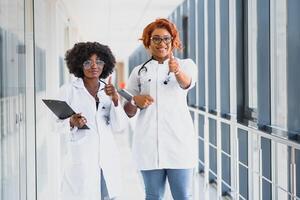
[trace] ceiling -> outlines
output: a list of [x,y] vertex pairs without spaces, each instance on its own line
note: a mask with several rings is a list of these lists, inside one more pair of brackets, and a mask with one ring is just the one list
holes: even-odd
[[168,17],[173,12],[175,8],[183,2],[183,0],[64,0],[65,6],[74,22],[75,22],[84,41],[99,41],[99,42],[110,46],[117,59],[117,60],[126,62],[128,57],[141,42],[138,40],[141,36],[144,27],[155,19],[161,17]]

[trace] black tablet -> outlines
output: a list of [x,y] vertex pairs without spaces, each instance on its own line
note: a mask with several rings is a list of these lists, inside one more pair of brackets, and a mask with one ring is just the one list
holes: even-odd
[[[68,118],[74,114],[76,114],[74,110],[64,101],[49,99],[43,99],[43,101],[47,106],[58,118],[63,120]],[[79,129],[88,129],[90,128],[86,125]]]

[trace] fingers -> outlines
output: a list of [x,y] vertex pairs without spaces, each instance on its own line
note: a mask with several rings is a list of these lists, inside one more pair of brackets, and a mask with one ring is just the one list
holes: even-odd
[[112,76],[109,76],[108,80],[108,84],[112,84]]
[[174,72],[178,70],[179,66],[179,65],[173,54],[173,53],[172,51],[169,55],[169,63],[168,61],[169,67],[169,72]]
[[115,88],[111,83],[111,77],[109,77],[108,82],[108,84],[106,84],[104,89],[106,94],[109,96],[111,96],[115,95],[116,91]]
[[84,126],[87,122],[87,121],[84,117],[80,117],[82,118],[79,118],[79,123],[78,121],[79,125],[78,127],[80,127],[80,128]]
[[148,101],[152,103],[154,102],[154,99],[149,95],[147,95],[145,96]]
[[109,96],[110,96],[115,93],[115,87],[113,85],[109,84],[107,84],[104,89],[106,94]]
[[87,120],[83,115],[82,117],[81,113],[77,113],[77,114],[72,115],[70,119],[70,122],[72,126],[75,126],[80,128],[84,126],[87,122]]
[[115,106],[119,98],[119,96],[115,88],[112,83],[112,78],[111,75],[108,79],[108,84],[106,84],[104,90],[106,94],[107,95],[111,97],[112,101],[116,102],[115,103]]
[[154,101],[154,99],[149,95],[138,95],[140,96],[135,96],[135,104],[140,108],[145,108],[152,104]]

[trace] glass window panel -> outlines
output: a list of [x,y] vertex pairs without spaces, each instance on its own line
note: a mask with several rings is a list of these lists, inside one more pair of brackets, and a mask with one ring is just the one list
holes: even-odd
[[[231,162],[230,157],[226,156],[228,155],[222,154],[222,180],[226,182],[226,184],[231,185]],[[223,192],[225,191],[223,190],[222,190]]]
[[248,165],[248,132],[244,130],[240,129],[238,129],[238,139],[239,145],[238,143],[239,149],[239,161],[246,165]]
[[203,173],[205,169],[205,166],[201,163],[199,163],[199,173]]
[[262,176],[263,176],[268,179],[271,180],[272,165],[271,158],[271,142],[270,140],[263,137],[261,139],[262,160]]
[[222,150],[228,154],[230,154],[230,126],[228,124],[222,123],[221,124],[221,132],[222,142],[221,140],[222,146]]
[[[181,36],[181,41],[183,41],[182,39],[183,35],[182,22],[183,22],[182,18],[182,14],[181,9],[182,6],[178,6],[175,12],[176,16],[176,23],[175,21],[178,30],[179,32],[180,38]],[[175,56],[181,58],[183,58],[183,52],[181,51],[175,51]]]
[[0,0],[0,200],[19,200],[21,197],[26,196],[26,183],[26,173],[25,175],[26,170],[23,147],[25,147],[25,141],[23,141],[25,125],[20,119],[21,114],[24,114],[23,106],[24,102],[25,70],[26,68],[24,60],[24,38],[25,34],[24,17],[24,1],[20,0],[8,1],[10,0]]
[[216,45],[215,20],[215,0],[209,0],[208,2],[207,0],[208,6],[208,36],[207,41],[208,39],[208,102],[207,102],[209,110],[214,112],[216,109],[216,51],[215,47]]
[[246,199],[248,199],[248,169],[241,165],[239,165],[239,188],[240,192],[239,190],[240,195]]
[[222,114],[231,112],[230,111],[230,103],[229,92],[230,94],[229,87],[229,1],[227,0],[221,0],[220,3],[220,24],[221,28],[220,53],[220,64],[221,82],[220,80],[221,86],[220,84],[221,90],[221,112]]
[[199,129],[199,137],[204,138],[204,116],[203,115],[199,115],[198,119],[199,125],[198,123]]
[[199,158],[203,163],[204,161],[204,141],[201,139],[199,139]]
[[245,66],[247,62],[247,9],[246,4],[247,6],[247,0],[235,0],[236,4],[236,10],[235,8],[236,16],[236,50],[234,53],[236,56],[236,94],[237,108],[237,112],[238,118],[243,118],[244,116],[245,99],[244,95],[245,91],[245,78],[244,74]]
[[209,142],[214,145],[216,146],[217,145],[217,141],[216,126],[216,120],[210,118],[209,121]]
[[263,124],[270,124],[270,65],[270,0],[257,0],[257,41],[257,52],[256,50],[257,58],[257,95],[258,119],[258,123]]
[[215,148],[210,146],[209,149],[209,160],[210,170],[214,172],[216,175],[217,173],[217,152]]
[[267,181],[263,179],[262,180],[262,200],[272,200],[272,184]]
[[295,154],[296,170],[296,193],[297,197],[299,197],[300,199],[300,150],[296,150]]
[[195,18],[196,20],[195,5],[196,4],[195,0],[189,0],[188,17],[188,26],[189,30],[188,35],[189,33],[188,40],[188,55],[192,60],[196,61],[196,25]]
[[[191,17],[183,15],[185,16],[182,17],[183,33],[183,37],[182,35],[183,41],[182,39],[183,45],[183,58],[191,58],[195,63],[195,54],[194,56],[195,50],[195,46],[194,48],[195,40],[195,35],[189,30],[194,29],[190,26],[192,26],[193,19]],[[188,105],[195,107],[196,105],[196,87],[193,87],[190,91],[189,89],[188,95],[187,102],[188,100]],[[193,24],[193,28],[195,25],[196,24]],[[189,11],[188,14],[191,14]]]
[[205,97],[205,48],[204,29],[204,25],[205,27],[204,20],[204,0],[198,0],[198,6],[197,10],[198,18],[197,17],[198,24],[198,32],[197,30],[198,36],[198,80],[199,98],[198,96],[199,102],[199,106],[203,108],[206,106]]
[[[204,117],[203,115],[199,115],[198,119],[199,125],[198,123],[199,131],[199,137],[202,138],[202,139],[199,139],[199,161],[200,159],[203,163],[205,162],[204,158],[205,160],[204,153],[204,140],[201,140],[204,139]],[[201,163],[199,166],[199,171],[204,171],[204,165],[203,167]]]
[[4,67],[4,30],[1,29],[1,26],[0,28],[0,80],[1,78],[0,83],[0,98],[4,96],[3,90],[4,86],[3,88],[3,83]]
[[287,97],[288,115],[287,120],[288,126],[288,130],[292,130],[299,133],[300,121],[300,108],[299,104],[300,98],[300,78],[299,80],[300,69],[299,65],[300,61],[300,55],[299,57],[300,49],[300,24],[298,20],[296,20],[300,18],[300,11],[299,13],[300,5],[300,0],[290,0],[286,2],[288,7],[287,14],[288,17],[287,22],[287,53],[287,78],[288,76],[287,82],[288,92]]
[[182,17],[183,35],[182,34],[183,41],[182,39],[183,45],[183,58],[188,58],[189,56],[188,51],[189,47],[188,49],[188,42],[189,40],[188,35],[189,37],[188,32],[188,28],[189,28],[188,24],[188,20],[189,20],[188,16],[184,16]]

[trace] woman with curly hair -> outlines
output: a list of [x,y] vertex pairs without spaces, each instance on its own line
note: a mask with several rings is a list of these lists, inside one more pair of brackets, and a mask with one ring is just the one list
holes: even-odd
[[70,73],[74,75],[77,79],[61,88],[59,99],[67,102],[77,114],[72,115],[70,118],[59,122],[60,132],[65,133],[67,146],[65,168],[64,166],[61,190],[61,200],[86,200],[115,199],[120,196],[121,188],[120,177],[121,177],[118,151],[112,133],[123,131],[127,117],[119,101],[119,97],[114,87],[111,82],[111,76],[106,84],[102,79],[106,79],[113,71],[115,64],[115,59],[109,47],[96,42],[82,42],[74,45],[74,47],[66,52],[65,60]]
[[141,40],[142,40],[145,47],[151,55],[150,59],[141,65],[135,67],[131,73],[128,82],[128,91],[132,93],[133,97],[131,101],[126,103],[124,107],[125,111],[129,117],[134,116],[139,107],[140,111],[137,117],[135,132],[133,140],[133,155],[142,174],[145,186],[146,200],[158,200],[163,199],[165,189],[166,179],[168,179],[172,195],[174,200],[192,200],[193,170],[197,165],[197,138],[187,104],[187,92],[194,86],[197,79],[197,68],[194,62],[190,59],[184,59],[174,58],[172,51],[175,49],[182,49],[181,44],[175,24],[166,19],[158,19],[145,27]]

